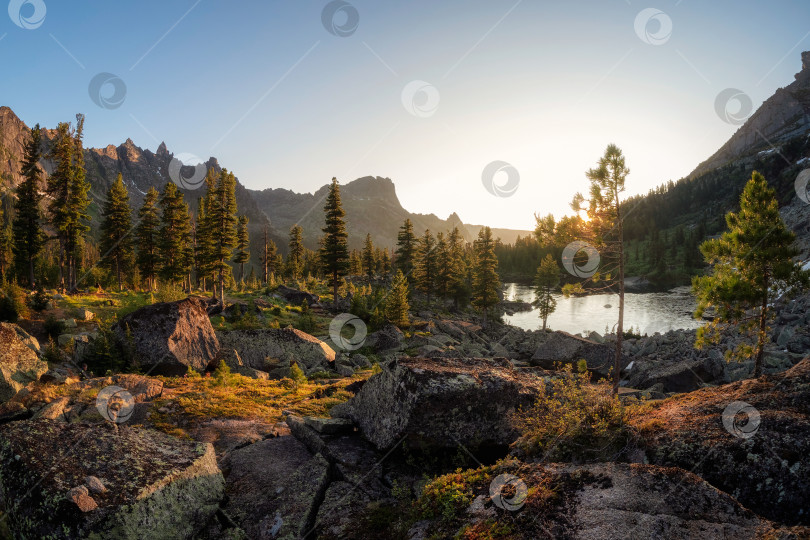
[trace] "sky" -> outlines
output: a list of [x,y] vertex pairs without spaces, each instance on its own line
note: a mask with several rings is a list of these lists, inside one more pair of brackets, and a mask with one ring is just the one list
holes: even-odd
[[571,214],[568,204],[576,191],[588,192],[585,171],[594,166],[609,142],[622,147],[630,170],[626,195],[638,194],[687,175],[735,133],[744,118],[800,70],[800,51],[810,50],[810,1],[663,0],[652,3],[635,0],[413,0],[409,1],[365,0],[280,0],[240,1],[204,0],[122,1],[10,0],[7,17],[0,9],[0,105],[10,106],[26,123],[51,127],[85,113],[87,146],[99,147],[131,140],[154,151],[162,140],[174,154],[216,158],[250,189],[283,188],[312,193],[335,176],[343,183],[368,175],[392,178],[406,210],[445,217],[456,211],[464,222],[519,229],[534,229],[534,214]]

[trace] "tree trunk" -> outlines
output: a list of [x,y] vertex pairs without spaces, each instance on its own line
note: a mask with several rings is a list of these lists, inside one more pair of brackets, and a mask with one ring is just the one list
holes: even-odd
[[759,378],[762,374],[764,348],[766,335],[767,310],[768,298],[769,274],[766,270],[765,277],[765,284],[761,308],[757,346],[754,373],[754,378]]
[[116,269],[118,284],[118,290],[122,292],[122,281],[120,267],[119,259],[117,256],[115,260],[116,264]]
[[32,290],[35,286],[34,267],[34,259],[32,256],[29,260],[29,279]]
[[220,302],[222,305],[224,310],[225,303],[224,305],[224,272],[222,268],[223,267],[220,267],[219,274],[219,288]]
[[338,279],[337,272],[333,272],[333,297],[334,309],[336,313],[339,311],[338,304]]
[[618,276],[619,286],[619,316],[617,328],[617,333],[616,348],[614,362],[613,385],[613,395],[617,395],[619,387],[621,366],[623,333],[623,318],[625,289],[624,284],[624,268],[623,227],[618,198],[618,193],[615,193],[617,222],[618,222],[618,240],[619,262],[619,272]]

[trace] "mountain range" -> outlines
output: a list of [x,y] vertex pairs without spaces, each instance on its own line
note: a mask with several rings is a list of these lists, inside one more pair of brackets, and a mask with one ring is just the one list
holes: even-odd
[[[760,107],[721,148],[700,165],[687,177],[655,194],[655,204],[651,195],[636,198],[638,209],[632,217],[642,232],[649,222],[662,229],[677,224],[693,225],[698,220],[715,219],[735,206],[737,196],[753,168],[764,169],[768,178],[775,181],[786,221],[797,233],[805,254],[810,253],[810,206],[792,192],[793,180],[800,171],[810,166],[808,135],[810,131],[810,52],[803,52],[802,69],[788,86],[781,88]],[[394,182],[388,178],[368,176],[340,186],[351,247],[360,248],[368,232],[376,245],[391,248],[396,244],[397,230],[406,218],[412,219],[417,236],[429,229],[435,233],[458,227],[467,241],[472,241],[483,226],[464,224],[455,212],[444,220],[432,214],[416,214],[403,209],[397,196]],[[289,189],[275,188],[251,191],[237,181],[236,195],[239,212],[249,217],[253,253],[257,255],[265,227],[282,252],[286,251],[288,231],[296,222],[303,227],[305,245],[316,249],[323,222],[322,209],[328,184],[313,193],[297,193]],[[122,145],[85,149],[85,160],[93,201],[91,213],[97,215],[99,206],[112,182],[120,172],[131,194],[133,207],[139,206],[146,191],[153,186],[161,190],[170,179],[170,170],[175,157],[162,142],[155,152],[137,146],[128,138]],[[21,182],[19,169],[29,128],[9,107],[0,107],[0,179],[6,192]],[[503,243],[513,243],[518,237],[530,235],[531,231],[492,229]],[[197,200],[203,193],[199,190],[183,190],[192,208],[196,209]],[[54,130],[44,130],[43,144],[46,155]],[[204,166],[220,171],[221,167],[216,157],[210,157]],[[54,165],[47,157],[41,162],[47,174]],[[188,178],[195,169],[186,166],[182,170]],[[668,209],[665,216],[660,212],[661,204]],[[704,193],[713,191],[710,199]]]

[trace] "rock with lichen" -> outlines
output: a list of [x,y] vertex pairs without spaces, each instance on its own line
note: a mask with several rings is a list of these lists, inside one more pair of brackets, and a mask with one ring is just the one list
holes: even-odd
[[216,513],[224,491],[224,482],[211,445],[181,441],[159,432],[126,426],[69,424],[43,420],[10,423],[0,427],[0,479],[8,527],[14,538],[92,538],[97,539],[192,538]]
[[39,348],[36,340],[15,324],[5,323],[0,323],[0,373],[0,403],[7,401],[28,384],[37,380],[49,370],[46,362],[40,359],[35,350]]

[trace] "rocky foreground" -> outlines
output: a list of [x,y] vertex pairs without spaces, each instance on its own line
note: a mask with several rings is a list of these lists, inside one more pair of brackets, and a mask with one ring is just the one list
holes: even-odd
[[[551,390],[562,366],[585,363],[594,380],[609,375],[613,350],[610,336],[575,336],[559,332],[528,331],[496,325],[483,329],[473,321],[444,319],[423,313],[408,336],[391,324],[367,336],[362,349],[345,353],[329,340],[292,329],[214,331],[209,319],[211,304],[196,298],[137,310],[114,330],[132,351],[134,364],[146,375],[85,376],[68,367],[45,364],[37,341],[15,325],[0,323],[0,489],[3,511],[0,528],[13,538],[487,538],[810,538],[810,476],[805,457],[810,451],[810,359],[803,359],[809,341],[804,300],[781,306],[775,342],[769,345],[764,378],[747,380],[751,366],[726,364],[721,353],[734,339],[716,348],[696,352],[690,331],[626,340],[622,376],[625,395],[651,399],[634,406],[622,428],[621,448],[595,463],[553,462],[518,450],[521,434],[513,418]],[[308,376],[325,377],[322,391],[297,402],[297,409],[280,411],[276,420],[218,405],[221,416],[196,419],[174,436],[164,433],[180,411],[227,393],[167,398],[166,379],[153,376],[203,373],[222,364],[230,367],[242,392],[250,393],[250,379],[296,396],[293,363]],[[330,416],[310,416],[307,401],[330,398]],[[78,343],[92,343],[93,336],[70,336]],[[75,347],[77,363],[86,349]]]

